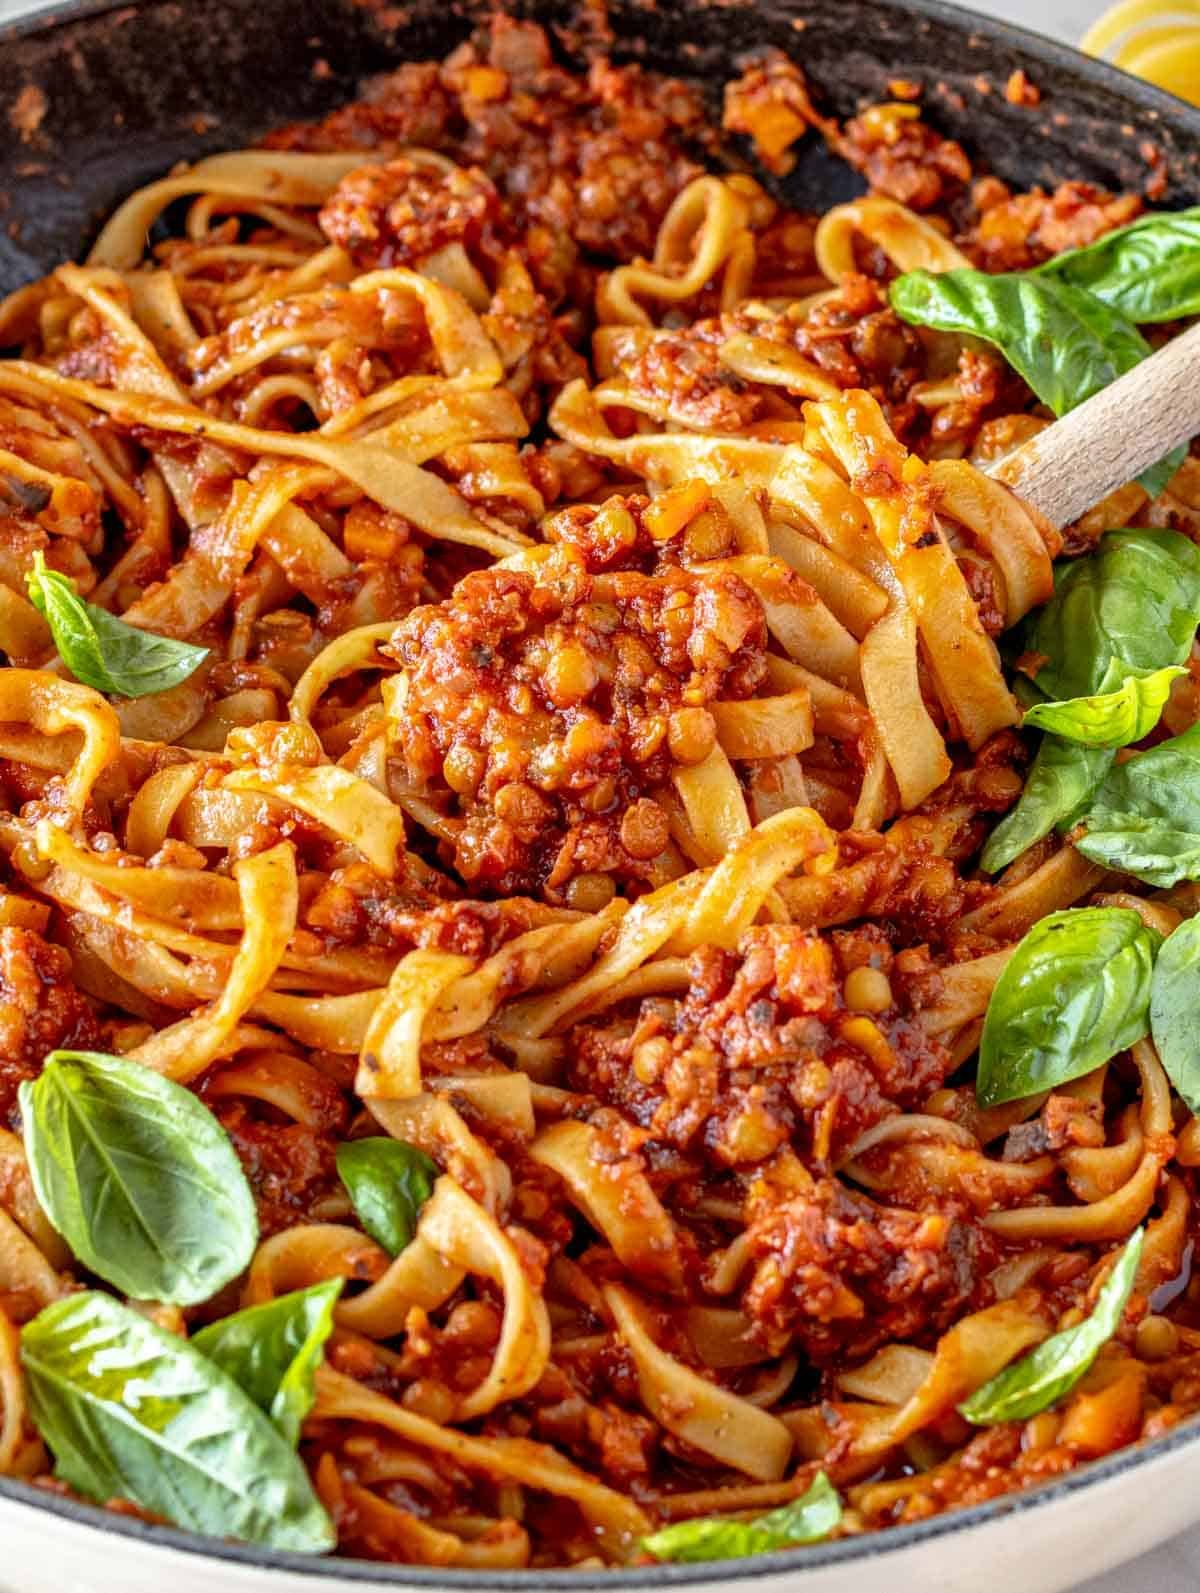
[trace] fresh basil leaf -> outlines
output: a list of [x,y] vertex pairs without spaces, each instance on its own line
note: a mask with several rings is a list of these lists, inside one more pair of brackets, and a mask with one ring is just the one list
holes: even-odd
[[223,1538],[235,1537],[277,1548],[322,1554],[335,1546],[335,1533],[297,1454],[239,1386],[186,1340],[162,1330],[138,1312],[99,1292],[83,1292],[60,1299],[43,1310],[21,1333],[21,1356],[33,1422],[57,1459],[57,1475],[78,1492],[99,1503],[121,1497],[184,1528]]
[[260,1409],[264,1410],[293,1448],[298,1443],[301,1428],[315,1401],[315,1374],[324,1357],[324,1347],[333,1327],[334,1308],[344,1283],[340,1277],[286,1294],[262,1305],[253,1306],[207,1326],[192,1336],[190,1342],[239,1385]]
[[981,1039],[976,1088],[978,1103],[986,1108],[1052,1088],[1090,1072],[1144,1036],[1149,1028],[1149,994],[1154,957],[1162,937],[1145,926],[1137,912],[1116,908],[1082,908],[1051,913],[1036,924],[1020,942],[992,992]]
[[[910,323],[981,338],[998,349],[1044,404],[1061,417],[1138,364],[1152,351],[1131,320],[1089,292],[1066,280],[1038,273],[990,273],[962,269],[941,273],[916,271],[902,275],[891,285],[890,300],[899,316]],[[1172,455],[1143,474],[1142,483],[1153,496],[1177,468]]]
[[1138,364],[1151,350],[1134,325],[1083,290],[1052,277],[1020,273],[990,274],[968,268],[939,273],[916,271],[902,275],[891,285],[891,303],[903,321],[980,338],[996,347],[1044,403],[1061,416]]
[[1012,684],[1012,691],[1023,710],[1027,710],[1040,702],[1049,700],[1045,693],[1041,692],[1031,679],[1025,674],[1019,672],[1013,675]]
[[366,1232],[394,1257],[412,1241],[421,1207],[430,1196],[440,1171],[436,1163],[415,1147],[403,1141],[385,1137],[374,1137],[343,1142],[336,1150],[336,1168]]
[[1063,700],[1111,691],[1130,673],[1143,673],[1186,662],[1200,621],[1200,549],[1182,534],[1167,530],[1121,530],[1104,535],[1093,554],[1057,565],[1054,597],[1026,621],[1021,641],[1026,651],[1046,659],[1034,676],[1037,686],[1051,698]]
[[1076,843],[1077,849],[1088,859],[1163,889],[1184,879],[1200,879],[1200,724],[1112,768],[1094,795],[1085,816],[1086,832]]
[[1083,810],[1113,764],[1113,751],[1085,746],[1046,735],[1029,770],[1021,796],[1015,808],[993,829],[980,859],[982,869],[995,874],[1055,828],[1069,828]]
[[79,597],[69,579],[47,568],[39,551],[26,578],[30,601],[48,622],[59,655],[78,681],[102,692],[133,698],[165,690],[190,677],[207,655],[207,649],[139,629]]
[[1127,675],[1121,685],[1111,692],[1037,704],[1026,711],[1023,727],[1045,729],[1062,738],[1091,748],[1116,749],[1143,739],[1158,723],[1175,679],[1187,672],[1181,665],[1169,665],[1145,675]]
[[253,1196],[232,1145],[212,1113],[191,1091],[132,1061],[99,1053],[57,1050],[47,1058],[39,1078],[21,1085],[19,1097],[30,1169],[37,1197],[49,1220],[85,1266],[128,1296],[186,1305],[202,1303],[246,1269],[257,1243],[258,1227]]
[[839,1496],[823,1471],[817,1474],[808,1490],[794,1501],[747,1522],[717,1517],[692,1519],[674,1523],[642,1539],[642,1548],[660,1560],[688,1563],[721,1559],[742,1558],[795,1545],[811,1543],[827,1537],[840,1523],[842,1512]]
[[1184,1102],[1193,1113],[1200,1113],[1200,1030],[1197,1020],[1200,1015],[1200,917],[1184,920],[1166,939],[1156,961],[1151,989],[1150,1008],[1151,1033],[1165,1072]]
[[1184,211],[1147,215],[1085,247],[1061,254],[1037,269],[1037,273],[1087,291],[1135,323],[1162,322],[1200,314],[1200,207]]
[[1056,1334],[988,1381],[957,1409],[975,1425],[989,1425],[1009,1421],[1023,1421],[1054,1404],[1072,1390],[1090,1368],[1101,1349],[1118,1330],[1135,1281],[1144,1239],[1144,1230],[1140,1228],[1128,1240],[1100,1290],[1092,1313],[1083,1321]]

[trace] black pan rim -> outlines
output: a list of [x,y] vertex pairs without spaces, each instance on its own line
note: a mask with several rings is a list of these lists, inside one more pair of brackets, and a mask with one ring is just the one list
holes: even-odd
[[[603,1570],[483,1571],[398,1565],[312,1556],[216,1539],[115,1514],[90,1503],[49,1493],[24,1482],[0,1477],[0,1502],[152,1549],[156,1547],[250,1569],[364,1587],[379,1586],[545,1593],[562,1588],[597,1593],[604,1589],[704,1587],[734,1581],[744,1584],[785,1574],[796,1579],[835,1567],[885,1563],[909,1549],[969,1532],[972,1528],[1045,1508],[1197,1444],[1200,1439],[1200,1417],[1158,1438],[1123,1449],[1029,1492],[1005,1495],[924,1521],[803,1549],[770,1553],[747,1560]],[[1038,65],[1056,67],[1119,96],[1145,116],[1200,144],[1200,111],[1171,94],[1036,31],[967,10],[949,0],[904,0],[904,10],[961,34],[989,39]],[[131,9],[131,0],[62,0],[0,26],[0,43],[35,37],[75,22]]]
[[[1200,139],[1200,108],[1117,67],[1036,30],[968,9],[950,0],[884,0],[900,9],[968,36],[979,36],[1007,46],[1015,53],[1022,53],[1043,65],[1057,67],[1135,104],[1150,119],[1173,124],[1178,132]],[[134,10],[146,0],[59,0],[26,13],[0,26],[0,44],[35,36],[84,19]],[[699,0],[700,5],[753,6],[753,0]]]

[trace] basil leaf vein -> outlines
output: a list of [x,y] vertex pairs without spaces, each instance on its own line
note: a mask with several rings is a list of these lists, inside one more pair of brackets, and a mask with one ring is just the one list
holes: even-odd
[[133,1298],[159,1300],[183,1306],[203,1303],[246,1268],[259,1236],[254,1200],[237,1155],[215,1117],[190,1090],[134,1062],[100,1053],[60,1051],[50,1054],[38,1079],[22,1084],[19,1095],[29,1165],[37,1197],[52,1225],[88,1269]]
[[1129,1238],[1103,1285],[1090,1315],[1077,1325],[1057,1333],[991,1379],[958,1407],[961,1414],[977,1426],[1025,1420],[1055,1403],[1073,1389],[1090,1368],[1102,1348],[1118,1330],[1135,1281],[1144,1239],[1144,1230],[1140,1228]]
[[1088,292],[1136,324],[1167,321],[1200,313],[1200,207],[1184,211],[1147,215],[1089,245],[1061,254],[1037,269],[1037,276],[1048,276]]
[[992,992],[981,1039],[975,1092],[981,1106],[989,1107],[1037,1093],[1085,1075],[1143,1037],[1149,1030],[1149,1003],[1152,966],[1162,937],[1148,928],[1133,909],[1083,908],[1051,913],[1036,924],[1020,942]]
[[1086,858],[1161,888],[1200,877],[1200,724],[1112,768],[1096,792],[1085,816],[1086,832],[1075,844]]
[[85,1291],[54,1302],[23,1328],[21,1354],[33,1423],[56,1457],[58,1476],[98,1504],[121,1497],[182,1527],[224,1538],[231,1536],[277,1548],[319,1553],[334,1548],[335,1533],[297,1454],[239,1386],[192,1345],[103,1293]]
[[1057,828],[1069,828],[1102,782],[1115,757],[1109,749],[1089,747],[1046,734],[1028,772],[1019,803],[992,831],[980,859],[982,869],[994,873],[1004,868],[1029,847]]
[[790,1546],[811,1543],[827,1537],[840,1523],[842,1512],[840,1498],[823,1471],[817,1474],[808,1490],[796,1500],[747,1522],[715,1517],[678,1521],[642,1539],[642,1548],[659,1559],[686,1563],[720,1559],[741,1558]]
[[1200,918],[1193,917],[1181,923],[1165,941],[1156,961],[1152,984],[1150,1006],[1151,1032],[1164,1070],[1183,1101],[1193,1113],[1200,1113],[1200,1044],[1197,1019],[1200,1014]]
[[302,1425],[315,1402],[315,1374],[324,1357],[324,1348],[333,1327],[333,1311],[344,1283],[338,1278],[285,1294],[264,1304],[250,1307],[201,1329],[191,1337],[190,1343],[235,1381],[260,1409],[266,1412],[291,1446],[298,1444]]
[[59,655],[78,681],[102,692],[133,698],[166,690],[189,678],[208,654],[207,649],[139,629],[79,597],[71,581],[46,567],[40,551],[26,579],[30,601],[48,622]]
[[1187,671],[1181,665],[1169,665],[1144,675],[1128,674],[1114,691],[1036,704],[1026,711],[1023,723],[1025,727],[1047,730],[1066,740],[1097,749],[1115,749],[1143,739],[1157,724],[1170,693],[1172,682]]
[[372,1137],[340,1143],[336,1152],[336,1168],[365,1231],[393,1256],[398,1255],[412,1240],[421,1208],[430,1196],[439,1173],[438,1165],[420,1150],[406,1142],[386,1137]]

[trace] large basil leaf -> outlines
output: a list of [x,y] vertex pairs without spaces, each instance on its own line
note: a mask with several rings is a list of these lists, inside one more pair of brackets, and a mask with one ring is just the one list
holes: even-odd
[[983,339],[999,349],[1037,395],[1057,415],[1063,415],[1140,362],[1151,350],[1134,325],[1086,292],[1054,278],[1021,273],[991,274],[967,268],[940,273],[916,271],[901,275],[891,286],[891,303],[904,321]]
[[1048,276],[1092,294],[1134,323],[1162,322],[1200,314],[1200,207],[1182,212],[1149,214],[1085,247],[1059,255],[1038,269],[1037,276]]
[[1083,908],[1051,913],[1035,925],[1019,944],[992,992],[981,1040],[975,1092],[981,1106],[990,1107],[1049,1089],[1088,1073],[1144,1036],[1149,1028],[1149,995],[1154,958],[1162,937],[1145,926],[1136,911],[1115,908]]
[[1092,748],[1049,735],[1045,736],[1027,775],[1023,792],[1015,808],[993,830],[980,858],[982,868],[995,874],[1055,828],[1069,828],[1103,780],[1116,755],[1111,750]]
[[1151,1033],[1165,1072],[1184,1102],[1193,1113],[1200,1113],[1200,947],[1200,918],[1193,917],[1180,924],[1164,943],[1156,961],[1151,990],[1150,1009]]
[[[902,275],[891,285],[891,302],[900,317],[911,323],[980,338],[996,347],[1042,401],[1059,417],[1094,395],[1148,356],[1151,348],[1131,321],[1089,292],[1057,277],[1034,273],[989,274],[966,268],[942,273],[916,271]],[[1148,492],[1156,494],[1179,466],[1187,450],[1177,450],[1139,478]]]
[[1135,1281],[1144,1239],[1144,1230],[1139,1228],[1126,1243],[1099,1293],[1093,1312],[1083,1322],[1057,1333],[987,1382],[959,1407],[960,1414],[979,1426],[1009,1421],[1023,1421],[1040,1412],[1070,1392],[1090,1368],[1101,1348],[1113,1337],[1119,1327]]
[[1119,687],[1110,692],[1058,701],[1047,701],[1036,704],[1027,711],[1023,722],[1025,727],[1044,729],[1072,742],[1098,749],[1116,749],[1143,739],[1157,724],[1170,693],[1172,682],[1186,672],[1181,665],[1169,665],[1145,675],[1127,675]]
[[315,1401],[315,1374],[324,1357],[324,1347],[332,1330],[334,1308],[344,1281],[333,1279],[244,1310],[209,1325],[192,1336],[191,1343],[237,1383],[259,1408],[265,1411],[291,1445],[297,1445],[302,1425]]
[[417,1148],[403,1141],[382,1136],[342,1142],[336,1150],[336,1168],[366,1232],[393,1256],[399,1254],[413,1239],[420,1210],[432,1193],[439,1171],[437,1164]]
[[30,600],[48,622],[57,651],[78,681],[99,691],[133,698],[165,690],[187,679],[207,656],[207,649],[138,629],[79,597],[69,579],[47,568],[39,552],[26,579]]
[[57,1474],[78,1492],[100,1503],[121,1497],[182,1527],[222,1538],[235,1537],[277,1548],[320,1553],[334,1547],[335,1533],[294,1450],[235,1382],[186,1341],[157,1327],[140,1313],[99,1292],[84,1292],[53,1302],[22,1330],[21,1353],[32,1418],[57,1460]]
[[1200,724],[1180,735],[1113,767],[1093,797],[1085,817],[1086,833],[1076,844],[1083,856],[1112,869],[1131,874],[1153,886],[1166,887],[1185,879],[1200,879]]
[[1183,534],[1167,530],[1121,530],[1103,536],[1094,554],[1057,565],[1054,597],[1027,620],[1021,639],[1026,652],[1046,659],[1035,674],[1036,685],[1052,699],[1069,699],[1113,691],[1129,673],[1145,673],[1186,662],[1200,621],[1200,550]]
[[128,1296],[186,1306],[203,1302],[246,1269],[259,1236],[254,1200],[236,1153],[214,1116],[191,1091],[134,1062],[100,1053],[60,1051],[50,1054],[37,1081],[22,1083],[19,1094],[27,1154],[37,1196],[50,1221],[85,1266]]
[[747,1522],[714,1517],[680,1521],[642,1539],[642,1548],[660,1560],[689,1563],[712,1560],[738,1558],[820,1540],[836,1529],[843,1515],[839,1496],[823,1471],[818,1473],[808,1490],[794,1501]]

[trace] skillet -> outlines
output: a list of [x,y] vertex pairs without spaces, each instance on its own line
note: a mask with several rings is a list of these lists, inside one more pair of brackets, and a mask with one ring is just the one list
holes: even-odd
[[[85,250],[104,216],[129,192],[183,159],[245,145],[280,123],[319,116],[356,95],[362,79],[406,59],[440,58],[466,35],[488,0],[132,0],[78,0],[0,29],[0,292],[7,292]],[[384,1587],[527,1590],[694,1587],[823,1593],[881,1593],[917,1587],[952,1593],[1015,1585],[1025,1593],[1052,1593],[1130,1558],[1200,1518],[1198,1421],[1036,1490],[881,1533],[752,1560],[619,1571],[485,1573],[331,1561],[200,1539],[0,1479],[0,1593],[161,1593],[172,1585],[196,1593],[320,1593]],[[1057,43],[933,0],[609,0],[614,56],[699,80],[717,108],[722,84],[746,52],[776,45],[802,64],[821,108],[841,116],[887,95],[890,78],[916,79],[925,86],[925,114],[1000,177],[1022,187],[1077,177],[1115,189],[1142,189],[1154,174],[1157,202],[1174,209],[1200,203],[1200,111]],[[853,196],[859,180],[810,137],[782,194],[816,211]],[[549,25],[568,58],[580,45],[563,0],[513,0],[506,9]],[[1003,85],[1021,67],[1043,95],[1036,109],[1008,103]]]

